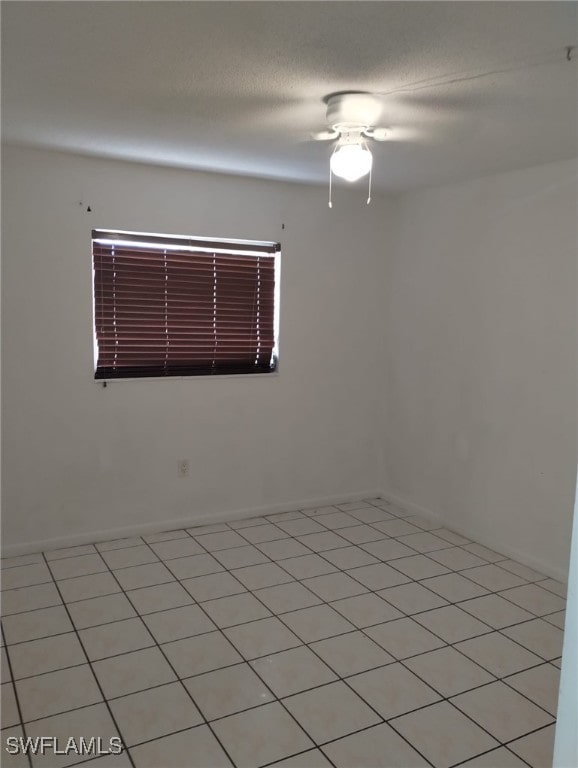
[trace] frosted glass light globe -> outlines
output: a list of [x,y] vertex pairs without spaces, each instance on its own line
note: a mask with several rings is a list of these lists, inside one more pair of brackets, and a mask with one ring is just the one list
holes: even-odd
[[331,157],[330,164],[332,172],[337,176],[351,182],[355,181],[368,174],[372,166],[372,154],[368,149],[358,144],[345,144],[337,149]]

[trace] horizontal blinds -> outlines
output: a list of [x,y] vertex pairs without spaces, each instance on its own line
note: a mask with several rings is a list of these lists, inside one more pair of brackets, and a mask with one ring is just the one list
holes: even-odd
[[140,235],[134,240],[115,241],[109,234],[93,233],[95,325],[98,353],[95,377],[99,379],[142,377],[250,373],[265,373],[274,370],[275,255],[279,245],[272,243],[259,244],[240,242],[232,245],[218,241],[214,251],[205,250],[209,241],[203,240],[200,251],[188,239],[178,247],[173,243]]

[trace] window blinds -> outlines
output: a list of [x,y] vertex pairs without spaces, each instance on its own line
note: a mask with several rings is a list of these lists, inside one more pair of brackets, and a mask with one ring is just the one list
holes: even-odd
[[121,233],[93,230],[95,334],[98,352],[95,379],[259,373],[268,373],[276,369],[275,344],[275,256],[281,247],[276,243],[234,242]]

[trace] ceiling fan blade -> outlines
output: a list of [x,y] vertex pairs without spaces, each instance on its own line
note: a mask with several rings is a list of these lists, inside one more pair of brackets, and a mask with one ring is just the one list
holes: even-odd
[[317,132],[311,133],[311,138],[316,141],[330,141],[335,139],[339,137],[339,132],[335,130],[331,129],[328,129]]

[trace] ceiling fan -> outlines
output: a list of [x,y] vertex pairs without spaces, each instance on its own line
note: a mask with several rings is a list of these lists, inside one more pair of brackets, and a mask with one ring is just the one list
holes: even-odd
[[312,135],[315,140],[336,142],[330,161],[329,194],[329,207],[332,208],[331,192],[333,174],[352,183],[369,173],[369,191],[367,203],[371,201],[371,174],[373,162],[373,157],[366,140],[385,141],[388,135],[387,129],[378,125],[382,110],[380,98],[370,93],[350,92],[331,94],[325,100],[327,104],[327,129]]

